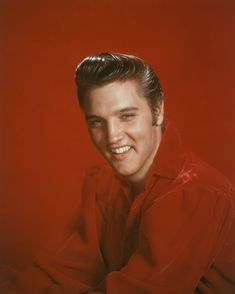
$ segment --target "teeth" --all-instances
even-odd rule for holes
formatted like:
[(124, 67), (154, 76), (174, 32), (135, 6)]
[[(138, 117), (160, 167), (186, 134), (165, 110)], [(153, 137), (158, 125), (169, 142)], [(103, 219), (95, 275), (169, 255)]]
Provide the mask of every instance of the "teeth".
[(112, 152), (116, 154), (121, 154), (126, 152), (130, 150), (131, 147), (129, 146), (125, 146), (121, 147), (112, 149)]

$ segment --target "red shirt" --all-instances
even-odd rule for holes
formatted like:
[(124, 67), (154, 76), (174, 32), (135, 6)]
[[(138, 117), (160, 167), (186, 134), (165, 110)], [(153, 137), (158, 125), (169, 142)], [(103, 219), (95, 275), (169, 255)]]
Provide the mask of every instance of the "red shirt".
[(23, 293), (64, 293), (68, 294), (97, 292), (111, 294), (164, 294), (173, 293), (177, 294), (192, 293), (235, 293), (235, 195), (233, 186), (217, 171), (192, 154), (183, 151), (178, 133), (175, 129), (169, 126), (165, 132), (145, 186), (145, 191), (134, 200), (129, 191), (128, 185), (117, 177), (108, 166), (98, 167), (91, 170), (85, 179), (82, 195), (82, 205), (77, 225), (67, 240), (55, 256), (41, 256), (33, 267), (24, 273)]

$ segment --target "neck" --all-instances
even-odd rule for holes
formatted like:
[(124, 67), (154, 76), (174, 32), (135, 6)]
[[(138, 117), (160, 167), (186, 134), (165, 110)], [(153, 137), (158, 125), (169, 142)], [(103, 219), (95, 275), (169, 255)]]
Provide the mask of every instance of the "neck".
[(145, 187), (145, 182), (138, 182), (140, 183), (132, 184), (131, 187), (131, 193), (133, 197), (134, 198), (135, 198), (144, 191)]

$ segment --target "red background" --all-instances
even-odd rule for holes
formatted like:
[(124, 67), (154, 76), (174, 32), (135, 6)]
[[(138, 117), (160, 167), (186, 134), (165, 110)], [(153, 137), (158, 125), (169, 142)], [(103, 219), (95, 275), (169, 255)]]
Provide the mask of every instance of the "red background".
[(1, 179), (1, 189), (0, 226), (1, 238), (0, 251), (4, 262), (19, 266), (29, 264), (36, 253), (63, 223), (67, 217), (75, 212), (79, 203), (79, 193), (83, 168), (101, 160), (89, 141), (76, 98), (74, 79), (74, 69), (84, 56), (102, 51), (111, 51), (135, 54), (143, 58), (157, 70), (161, 79), (166, 99), (166, 115), (180, 130), (185, 143), (203, 158), (219, 169), (235, 183), (235, 125), (234, 121), (235, 111), (234, 95), (235, 90), (235, 0), (210, 1), (130, 0), (110, 1), (106, 0), (50, 1), (28, 1), (8, 0), (0, 2), (1, 20), (1, 99), (0, 103), (1, 127), (1, 163), (0, 167)]

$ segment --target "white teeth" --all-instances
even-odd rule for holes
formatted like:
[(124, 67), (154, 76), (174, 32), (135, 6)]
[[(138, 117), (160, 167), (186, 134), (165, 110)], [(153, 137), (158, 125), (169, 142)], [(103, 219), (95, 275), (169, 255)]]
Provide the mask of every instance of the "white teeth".
[(129, 146), (122, 146), (124, 147), (114, 148), (112, 149), (112, 153), (119, 154), (125, 153), (125, 152), (129, 151), (131, 147)]

